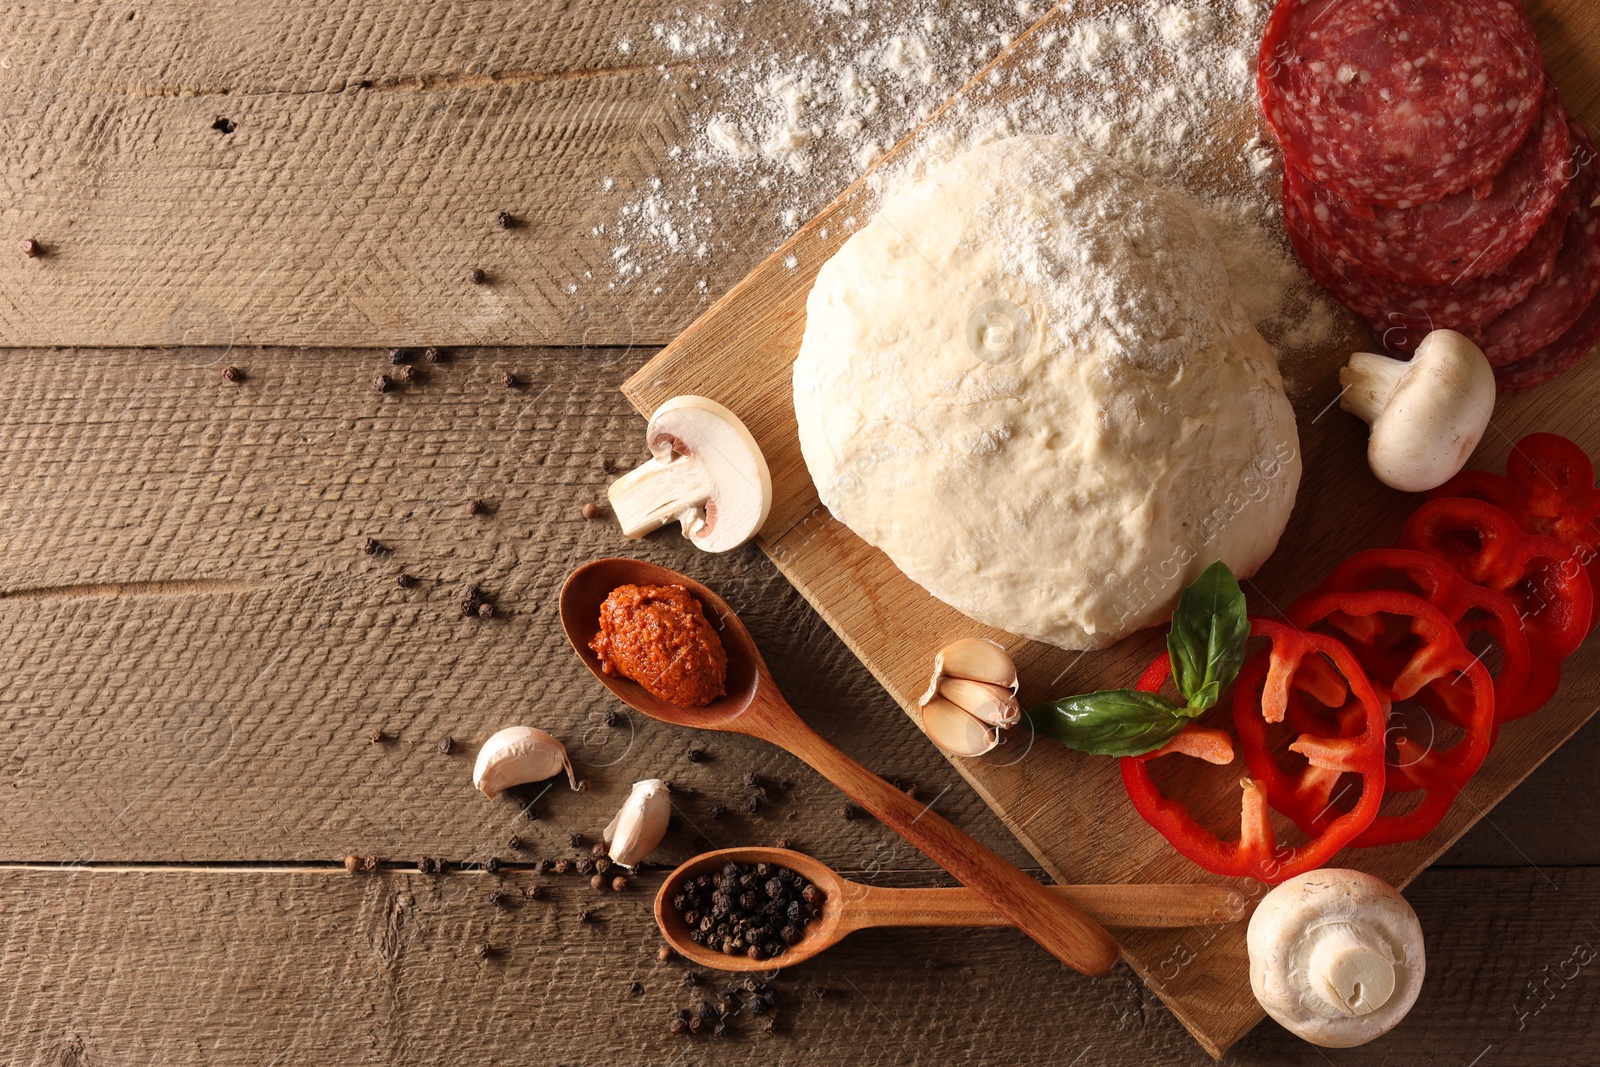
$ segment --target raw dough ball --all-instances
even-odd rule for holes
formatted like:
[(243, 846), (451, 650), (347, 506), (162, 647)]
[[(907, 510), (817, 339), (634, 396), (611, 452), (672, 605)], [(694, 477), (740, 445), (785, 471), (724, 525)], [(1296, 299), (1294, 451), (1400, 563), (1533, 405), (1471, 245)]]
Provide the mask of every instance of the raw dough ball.
[(880, 212), (823, 267), (808, 300), (806, 333), (794, 370), (795, 405), (804, 459), (829, 511), (936, 597), (988, 625), (1068, 648), (1098, 648), (1167, 617), (1183, 587), (1218, 557), (1243, 576), (1254, 573), (1275, 547), (1294, 503), (1300, 472), (1297, 432), (1273, 354), (1234, 298), (1219, 254), (1181, 195), (1154, 185), (1071, 137), (1010, 138), (972, 150), (883, 202)]

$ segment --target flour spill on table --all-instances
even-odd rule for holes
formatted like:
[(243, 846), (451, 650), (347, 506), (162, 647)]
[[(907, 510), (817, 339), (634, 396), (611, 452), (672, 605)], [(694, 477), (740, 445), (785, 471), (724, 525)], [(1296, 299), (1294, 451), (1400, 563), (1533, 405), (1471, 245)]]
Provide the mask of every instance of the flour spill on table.
[[(860, 0), (733, 0), (711, 14), (686, 14), (654, 26), (651, 46), (692, 67), (668, 74), (668, 91), (688, 118), (687, 140), (671, 149), (611, 222), (595, 231), (613, 242), (611, 288), (653, 287), (671, 272), (694, 271), (697, 291), (712, 297), (711, 265), (760, 260), (879, 160), (1048, 10), (1046, 4), (937, 0), (891, 5)], [(950, 114), (957, 119), (923, 135), (905, 156), (871, 174), (872, 188), (881, 194), (967, 149), (1016, 134), (1067, 133), (1089, 142), (1148, 176), (1191, 192), (1250, 317), (1278, 350), (1291, 380), (1298, 354), (1328, 340), (1340, 314), (1305, 277), (1280, 234), (1279, 167), (1254, 113), (1254, 55), (1271, 0), (1236, 0), (1227, 4), (1068, 1), (1072, 17), (1033, 36), (1017, 69), (989, 75), (1001, 106), (963, 100)], [(630, 54), (647, 43), (621, 40), (617, 49)]]

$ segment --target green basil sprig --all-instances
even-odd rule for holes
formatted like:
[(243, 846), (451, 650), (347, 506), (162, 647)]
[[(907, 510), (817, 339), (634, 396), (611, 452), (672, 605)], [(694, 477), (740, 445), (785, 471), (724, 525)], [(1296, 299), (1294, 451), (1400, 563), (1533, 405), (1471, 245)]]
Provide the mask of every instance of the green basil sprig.
[(1228, 566), (1220, 560), (1211, 565), (1180, 597), (1167, 641), (1174, 682), (1184, 699), (1184, 704), (1159, 694), (1130, 690), (1111, 690), (1064, 698), (1026, 711), (1031, 728), (1076, 750), (1099, 755), (1136, 756), (1165, 746), (1189, 721), (1214, 706), (1241, 668), (1250, 630), (1244, 595)]

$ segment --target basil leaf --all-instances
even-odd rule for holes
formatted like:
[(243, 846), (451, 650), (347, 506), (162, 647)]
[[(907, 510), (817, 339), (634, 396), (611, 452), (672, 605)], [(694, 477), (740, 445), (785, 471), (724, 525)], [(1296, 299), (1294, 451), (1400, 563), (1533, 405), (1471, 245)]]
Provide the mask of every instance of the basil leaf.
[(1244, 595), (1228, 566), (1220, 560), (1211, 565), (1180, 597), (1167, 642), (1174, 682), (1188, 703), (1185, 715), (1194, 717), (1216, 704), (1223, 690), (1233, 682), (1242, 664), (1250, 630)]
[(1030, 709), (1025, 714), (1033, 730), (1076, 750), (1096, 755), (1123, 756), (1141, 755), (1161, 747), (1173, 738), (1186, 723), (1183, 706), (1161, 695), (1134, 690), (1115, 690), (1068, 697)]

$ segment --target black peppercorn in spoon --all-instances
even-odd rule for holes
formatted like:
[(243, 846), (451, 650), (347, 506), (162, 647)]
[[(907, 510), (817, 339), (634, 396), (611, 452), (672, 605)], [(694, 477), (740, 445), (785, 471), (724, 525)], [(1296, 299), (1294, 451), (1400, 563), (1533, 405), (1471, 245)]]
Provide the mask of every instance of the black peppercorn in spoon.
[[(849, 881), (817, 859), (791, 850), (766, 847), (738, 847), (703, 853), (680, 865), (665, 880), (654, 903), (656, 922), (672, 948), (691, 962), (712, 969), (741, 972), (787, 967), (808, 960), (858, 930), (880, 927), (1003, 927), (1012, 923), (969, 888), (886, 888)], [(687, 880), (703, 875), (714, 876), (728, 861), (748, 866), (763, 863), (792, 870), (823, 892), (819, 915), (808, 924), (799, 938), (776, 956), (730, 954), (696, 943), (681, 911), (672, 904)], [(1249, 900), (1240, 890), (1221, 884), (1052, 885), (1048, 891), (1075, 904), (1101, 923), (1120, 928), (1176, 928), (1234, 922), (1243, 917)]]
[[(743, 734), (777, 745), (817, 770), (868, 811), (955, 876), (1013, 924), (1069, 966), (1092, 975), (1105, 974), (1115, 963), (1121, 951), (1107, 931), (1064, 896), (1058, 895), (837, 749), (808, 727), (781, 696), (748, 631), (729, 606), (704, 585), (666, 568), (633, 559), (603, 559), (584, 565), (570, 575), (559, 598), (563, 629), (580, 658), (615, 697), (647, 716), (673, 725)], [(662, 701), (628, 678), (605, 674), (589, 643), (598, 631), (601, 605), (613, 589), (626, 584), (682, 586), (699, 601), (718, 630), (728, 657), (726, 695), (701, 708), (684, 708)]]

